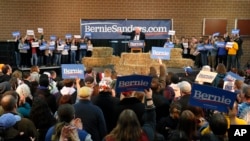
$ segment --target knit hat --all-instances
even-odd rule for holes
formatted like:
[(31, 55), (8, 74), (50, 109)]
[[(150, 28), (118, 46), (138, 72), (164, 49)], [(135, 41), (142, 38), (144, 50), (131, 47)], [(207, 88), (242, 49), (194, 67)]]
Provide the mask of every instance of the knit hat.
[(177, 84), (177, 85), (180, 89), (181, 92), (186, 93), (191, 93), (191, 84), (189, 82), (185, 81), (182, 81)]
[(9, 82), (7, 81), (0, 83), (0, 94), (2, 94), (7, 91), (11, 90), (11, 86)]
[(0, 118), (0, 126), (5, 128), (6, 129), (11, 127), (15, 125), (16, 123), (17, 122), (21, 120), (21, 117), (19, 115), (15, 115), (11, 113), (5, 113), (7, 114), (3, 114)]
[(191, 74), (193, 71), (191, 67), (189, 66), (187, 67), (185, 67), (184, 70), (187, 74)]
[(89, 87), (85, 86), (83, 87), (81, 87), (78, 93), (78, 97), (83, 98), (87, 98), (87, 97), (91, 96), (91, 95), (93, 91), (93, 89)]
[(208, 65), (204, 65), (201, 70), (204, 71), (209, 71), (210, 72), (211, 71), (211, 67)]

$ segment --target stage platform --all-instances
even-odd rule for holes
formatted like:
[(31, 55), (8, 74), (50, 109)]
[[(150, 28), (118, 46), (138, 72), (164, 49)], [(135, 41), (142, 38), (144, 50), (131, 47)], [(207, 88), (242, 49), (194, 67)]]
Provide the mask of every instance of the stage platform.
[[(39, 69), (44, 71), (45, 70), (56, 70), (61, 68), (61, 66), (40, 66)], [(29, 67), (18, 67), (18, 70), (23, 71), (30, 71), (31, 68)]]

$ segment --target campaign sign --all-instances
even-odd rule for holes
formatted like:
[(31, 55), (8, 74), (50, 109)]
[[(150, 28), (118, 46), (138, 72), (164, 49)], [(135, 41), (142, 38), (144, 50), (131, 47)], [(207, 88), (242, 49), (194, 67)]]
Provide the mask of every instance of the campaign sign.
[(232, 108), (234, 103), (236, 99), (237, 94), (229, 91), (226, 91), (222, 89), (206, 85), (193, 84), (192, 91), (189, 101), (189, 104), (194, 106), (198, 106), (207, 109), (216, 110), (222, 112), (228, 112), (228, 108)]
[(175, 31), (173, 30), (169, 30), (168, 35), (175, 35)]
[(165, 48), (174, 48), (174, 44), (171, 42), (166, 42), (164, 45)]
[(65, 39), (71, 39), (72, 37), (72, 35), (70, 34), (66, 34), (65, 37)]
[(169, 48), (157, 47), (152, 47), (151, 56), (152, 59), (157, 59), (166, 60), (170, 60), (170, 56), (171, 50), (173, 48)]
[(217, 32), (212, 35), (213, 37), (221, 35), (219, 34), (221, 33)]
[(81, 38), (81, 35), (74, 35), (74, 38), (79, 39)]
[(223, 47), (224, 49), (225, 45), (225, 42), (216, 42), (216, 46), (219, 47)]
[(55, 41), (56, 40), (56, 36), (55, 35), (51, 35), (50, 38), (50, 40)]
[(204, 45), (204, 47), (207, 51), (208, 50), (214, 49), (214, 46), (210, 44), (206, 45)]
[(28, 35), (34, 35), (34, 30), (27, 30), (26, 33)]
[(117, 77), (116, 88), (116, 92), (118, 93), (128, 91), (144, 91), (146, 89), (150, 88), (152, 79), (153, 78), (149, 76), (139, 75), (130, 75), (126, 76), (123, 76)]
[(241, 30), (237, 29), (232, 29), (232, 32), (230, 33), (235, 34), (239, 34), (239, 31)]
[(188, 48), (188, 43), (182, 43), (184, 48)]
[(77, 50), (77, 46), (73, 45), (71, 45), (71, 50)]
[(132, 48), (136, 48), (134, 47), (138, 48), (142, 48), (146, 45), (145, 44), (144, 40), (130, 40), (129, 43), (129, 47)]
[(84, 65), (82, 64), (62, 64), (61, 66), (62, 74), (62, 78), (65, 79), (73, 79), (77, 78), (84, 79)]
[(85, 43), (81, 43), (80, 45), (80, 49), (87, 49), (87, 45)]
[(244, 81), (244, 78), (235, 73), (234, 73), (230, 71), (231, 72), (227, 72), (227, 74), (224, 78), (223, 80), (226, 81), (233, 81), (237, 80)]
[(27, 50), (31, 49), (30, 48), (30, 45), (28, 44), (23, 44), (23, 45), (22, 49)]
[(227, 42), (226, 45), (227, 48), (232, 48), (233, 46), (233, 42)]
[(199, 82), (203, 82), (212, 83), (215, 78), (217, 75), (217, 73), (215, 72), (201, 71), (200, 71), (198, 75), (196, 77), (195, 81)]
[(46, 50), (47, 46), (47, 44), (44, 44), (39, 46), (39, 50)]
[(86, 37), (90, 39), (91, 39), (92, 35), (92, 33), (90, 32), (85, 32), (84, 36), (86, 39)]
[(20, 32), (18, 31), (14, 31), (16, 32), (12, 32), (12, 36), (15, 37), (16, 37), (20, 36)]
[(32, 47), (39, 47), (39, 42), (32, 42)]
[(64, 50), (69, 50), (70, 49), (70, 45), (65, 45), (64, 48)]
[(58, 51), (63, 50), (64, 50), (64, 45), (58, 45), (57, 48)]
[(38, 28), (38, 33), (43, 33), (43, 28)]
[(197, 50), (200, 51), (205, 50), (204, 45), (202, 44), (198, 44), (197, 46)]

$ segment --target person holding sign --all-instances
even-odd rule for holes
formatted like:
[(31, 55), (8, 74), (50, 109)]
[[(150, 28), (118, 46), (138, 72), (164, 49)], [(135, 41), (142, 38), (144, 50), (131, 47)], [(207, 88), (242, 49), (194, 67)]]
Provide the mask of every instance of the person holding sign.
[(25, 47), (29, 47), (28, 43), (26, 41), (26, 35), (25, 37), (21, 37), (21, 41), (19, 43), (18, 48), (20, 53), (21, 61), (20, 63), (21, 67), (25, 67), (28, 63), (28, 48)]
[(72, 39), (70, 50), (70, 64), (76, 64), (76, 49), (77, 51), (76, 39)]
[(227, 42), (226, 49), (227, 51), (228, 49), (227, 60), (227, 70), (230, 71), (231, 69), (232, 68), (236, 68), (236, 56), (238, 48), (238, 44), (235, 42), (233, 38), (230, 38), (230, 43), (231, 41), (232, 45), (228, 45), (228, 44)]
[(85, 41), (85, 38), (81, 38), (80, 41), (79, 45), (78, 43), (79, 53), (79, 62), (81, 63), (82, 62), (82, 58), (84, 58), (86, 56), (87, 52), (87, 45)]

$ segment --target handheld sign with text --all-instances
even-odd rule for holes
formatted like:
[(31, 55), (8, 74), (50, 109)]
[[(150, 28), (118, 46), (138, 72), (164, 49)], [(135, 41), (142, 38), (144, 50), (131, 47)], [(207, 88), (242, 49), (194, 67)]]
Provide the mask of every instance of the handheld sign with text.
[(50, 38), (51, 41), (55, 41), (56, 40), (56, 36), (55, 35), (51, 35)]
[(199, 82), (203, 82), (212, 83), (215, 78), (217, 75), (217, 73), (215, 72), (201, 71), (200, 71), (198, 75), (196, 77), (195, 81)]
[(230, 71), (231, 72), (227, 72), (227, 73), (223, 80), (226, 81), (232, 81), (239, 80), (244, 82), (244, 78), (242, 77), (237, 74)]
[(203, 44), (198, 44), (197, 46), (197, 50), (200, 51), (206, 50), (205, 49)]
[(77, 46), (73, 45), (71, 45), (71, 50), (77, 50)]
[(57, 48), (58, 51), (64, 50), (64, 45), (58, 45)]
[(230, 33), (235, 34), (239, 34), (239, 31), (241, 30), (237, 29), (232, 29), (232, 32)]
[(87, 49), (87, 44), (85, 43), (81, 43), (80, 45), (80, 49)]
[(84, 65), (82, 64), (62, 64), (61, 66), (62, 74), (62, 78), (65, 79), (74, 79), (78, 77), (78, 78), (83, 79), (84, 79)]
[(188, 48), (188, 43), (182, 43), (184, 48)]
[(43, 28), (38, 28), (38, 33), (43, 33)]
[(151, 85), (152, 77), (148, 76), (140, 75), (131, 75), (127, 76), (121, 76), (117, 78), (116, 87), (116, 91), (117, 93), (129, 91), (144, 91), (146, 89), (150, 88)]
[(218, 32), (215, 33), (211, 36), (215, 37), (220, 35), (220, 33)]
[(84, 37), (87, 38), (91, 39), (92, 37), (92, 33), (90, 32), (85, 32)]
[(169, 30), (168, 35), (175, 35), (175, 31), (173, 30)]
[(26, 33), (28, 35), (34, 35), (34, 30), (27, 30)]
[(66, 34), (65, 37), (65, 39), (71, 39), (72, 37), (72, 35), (70, 34)]
[(20, 36), (20, 32), (18, 31), (14, 31), (16, 32), (12, 32), (12, 35), (14, 38)]
[(226, 45), (227, 48), (232, 48), (234, 43), (232, 42), (227, 42)]
[(216, 46), (219, 47), (224, 48), (225, 46), (225, 42), (216, 42)]
[(151, 56), (152, 59), (157, 59), (166, 60), (170, 60), (170, 53), (172, 48), (168, 48), (156, 47), (152, 47)]
[(146, 45), (145, 44), (144, 40), (130, 40), (129, 43), (129, 47), (132, 48), (142, 48)]
[(204, 47), (207, 51), (208, 50), (214, 49), (214, 46), (210, 44), (206, 44), (208, 45), (204, 45)]
[(30, 48), (30, 45), (28, 44), (23, 44), (23, 45), (22, 49), (27, 50), (31, 49)]
[(55, 50), (55, 41), (51, 41), (49, 46), (49, 50)]
[(39, 50), (46, 50), (47, 48), (47, 44), (43, 43), (43, 44), (39, 46)]
[(79, 39), (81, 38), (81, 35), (74, 35), (74, 38)]
[(166, 48), (174, 48), (174, 44), (171, 42), (166, 42), (163, 47)]
[(232, 108), (234, 103), (236, 99), (237, 94), (234, 93), (229, 91), (226, 91), (222, 89), (210, 86), (205, 85), (193, 84), (192, 91), (189, 101), (189, 104), (194, 106), (198, 106), (207, 109), (216, 110), (222, 112), (228, 112), (228, 108)]
[(39, 47), (39, 42), (32, 42), (32, 47)]

